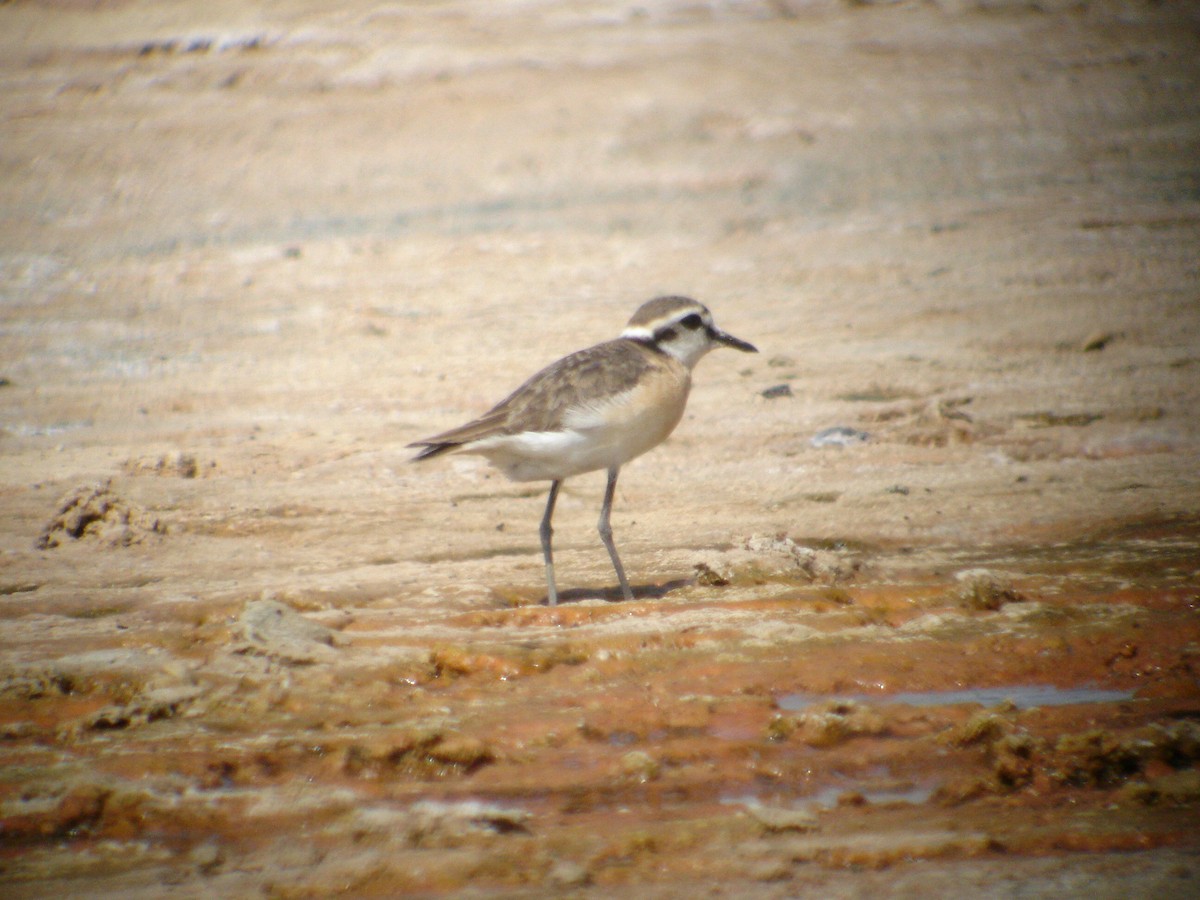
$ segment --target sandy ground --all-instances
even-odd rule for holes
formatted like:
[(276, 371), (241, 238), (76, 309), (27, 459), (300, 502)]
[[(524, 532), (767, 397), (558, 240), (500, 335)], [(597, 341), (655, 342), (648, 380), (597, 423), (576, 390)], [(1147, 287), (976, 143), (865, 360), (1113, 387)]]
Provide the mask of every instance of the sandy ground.
[[(678, 896), (1194, 896), (1200, 892), (1200, 162), (1200, 19), (1190, 4), (954, 0), (934, 3), (732, 2), (144, 3), (10, 2), (0, 7), (0, 876), (6, 896)], [(624, 604), (595, 531), (603, 475), (568, 481), (556, 514), (560, 606), (547, 609), (537, 534), (545, 486), (510, 484), (472, 457), (410, 465), (404, 444), (479, 414), (542, 364), (615, 335), (641, 300), (665, 292), (694, 295), (762, 354), (714, 353), (699, 365), (688, 413), (669, 442), (623, 470), (613, 524), (637, 596)], [(844, 446), (814, 446), (813, 435), (840, 426), (868, 436)]]

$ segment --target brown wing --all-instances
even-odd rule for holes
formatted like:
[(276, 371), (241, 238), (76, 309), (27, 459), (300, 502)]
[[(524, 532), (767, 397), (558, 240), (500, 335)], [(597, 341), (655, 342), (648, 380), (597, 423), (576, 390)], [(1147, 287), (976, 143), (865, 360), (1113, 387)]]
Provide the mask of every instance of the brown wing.
[(654, 351), (628, 339), (617, 339), (573, 353), (538, 372), (481, 417), (456, 428), (409, 445), (424, 448), (414, 459), (425, 459), (487, 436), (513, 434), (525, 431), (559, 431), (566, 410), (580, 404), (583, 397), (604, 397), (630, 390), (651, 364), (648, 355)]

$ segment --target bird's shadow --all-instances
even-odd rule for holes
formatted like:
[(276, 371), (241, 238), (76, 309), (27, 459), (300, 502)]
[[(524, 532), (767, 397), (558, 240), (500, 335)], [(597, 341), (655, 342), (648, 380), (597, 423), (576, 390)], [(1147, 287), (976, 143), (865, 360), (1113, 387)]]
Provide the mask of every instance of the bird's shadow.
[[(558, 592), (558, 604), (577, 602), (588, 599), (601, 599), (607, 602), (624, 602), (624, 597), (618, 585), (600, 589), (584, 588), (573, 588)], [(634, 600), (660, 599), (672, 591), (694, 584), (692, 579), (676, 579), (660, 584), (630, 585)], [(543, 596), (542, 603), (547, 601)]]

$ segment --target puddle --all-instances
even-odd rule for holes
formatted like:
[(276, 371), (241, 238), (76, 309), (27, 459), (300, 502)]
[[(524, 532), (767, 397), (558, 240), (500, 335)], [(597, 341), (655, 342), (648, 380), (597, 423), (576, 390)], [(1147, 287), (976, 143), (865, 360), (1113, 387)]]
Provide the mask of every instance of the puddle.
[[(937, 788), (932, 785), (919, 785), (906, 783), (875, 786), (868, 784), (840, 784), (828, 786), (813, 794), (790, 799), (780, 804), (783, 808), (813, 813), (837, 808), (844, 797), (853, 795), (863, 805), (880, 806), (903, 805), (919, 806), (927, 803)], [(723, 805), (748, 806), (776, 805), (755, 794), (743, 794), (723, 797), (719, 800)]]
[(805, 806), (811, 810), (832, 809), (839, 805), (839, 799), (849, 794), (861, 797), (865, 804), (883, 806), (898, 804), (919, 805), (926, 803), (934, 793), (935, 788), (931, 786), (910, 785), (883, 787), (834, 785), (802, 799)]
[(1009, 702), (1019, 709), (1092, 703), (1109, 703), (1133, 699), (1133, 692), (1090, 687), (1060, 688), (1049, 685), (1031, 685), (1004, 687), (938, 691), (910, 692), (883, 695), (863, 694), (839, 695), (821, 695), (801, 693), (788, 694), (778, 698), (779, 709), (790, 711), (799, 711), (818, 703), (833, 700), (845, 700), (880, 705), (904, 705), (918, 707), (934, 707), (964, 704), (975, 704), (990, 707)]
[(19, 437), (51, 437), (82, 429), (91, 428), (93, 423), (89, 420), (60, 422), (46, 425), (40, 425), (21, 423), (6, 428), (9, 434)]

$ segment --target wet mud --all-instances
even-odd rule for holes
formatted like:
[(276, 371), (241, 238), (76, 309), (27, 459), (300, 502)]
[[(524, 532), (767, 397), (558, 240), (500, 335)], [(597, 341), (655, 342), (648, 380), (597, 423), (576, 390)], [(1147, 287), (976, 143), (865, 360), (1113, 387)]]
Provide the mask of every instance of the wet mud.
[[(9, 3), (0, 7), (0, 159), (0, 893), (7, 897), (325, 896), (1192, 896), (1200, 890), (1200, 267), (1198, 19), (1185, 6), (1131, 3), (532, 3), (319, 5)], [(635, 599), (623, 602), (595, 528), (604, 476), (568, 480), (555, 513), (559, 606), (547, 607), (537, 531), (545, 488), (508, 482), (471, 457), (409, 464), (406, 443), (479, 414), (544, 363), (615, 335), (641, 300), (665, 292), (697, 295), (725, 328), (761, 347), (754, 359), (716, 352), (700, 363), (686, 417), (667, 443), (623, 469), (612, 520)]]

